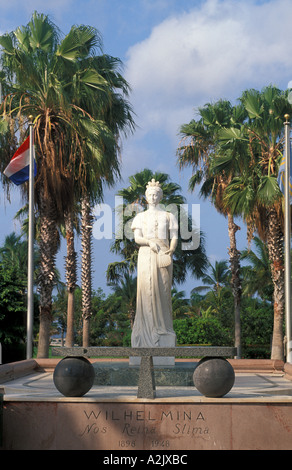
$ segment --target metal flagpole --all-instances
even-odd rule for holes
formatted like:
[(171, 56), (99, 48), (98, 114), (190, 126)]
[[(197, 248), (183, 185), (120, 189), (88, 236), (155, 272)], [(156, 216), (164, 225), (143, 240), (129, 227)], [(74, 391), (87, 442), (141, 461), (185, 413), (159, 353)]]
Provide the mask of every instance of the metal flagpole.
[(33, 330), (33, 317), (34, 305), (33, 292), (34, 260), (34, 150), (34, 140), (33, 125), (32, 122), (29, 126), (30, 145), (29, 150), (29, 158), (30, 162), (29, 167), (29, 222), (28, 245), (28, 277), (27, 300), (27, 359), (32, 358)]
[[(2, 83), (0, 80), (0, 107), (2, 103)], [(0, 342), (0, 366), (2, 363), (2, 345)]]
[(286, 122), (284, 123), (285, 127), (285, 186), (284, 190), (285, 212), (284, 241), (285, 239), (285, 309), (286, 331), (286, 362), (292, 363), (292, 353), (291, 330), (291, 259), (291, 254), (290, 252), (291, 248), (290, 244), (291, 240), (291, 226), (290, 203), (290, 128), (289, 115), (285, 115)]

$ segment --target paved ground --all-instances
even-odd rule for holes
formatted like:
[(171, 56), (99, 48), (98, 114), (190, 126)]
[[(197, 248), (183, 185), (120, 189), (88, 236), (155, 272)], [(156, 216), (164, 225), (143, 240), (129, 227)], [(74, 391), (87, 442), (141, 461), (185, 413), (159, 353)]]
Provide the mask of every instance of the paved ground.
[[(225, 397), (213, 399), (204, 397), (193, 387), (156, 387), (156, 396), (155, 400), (177, 402), (193, 401), (191, 402), (210, 400), (217, 401), (255, 401), (288, 402), (292, 404), (292, 382), (286, 379), (283, 374), (279, 373), (270, 374), (268, 373), (236, 373), (235, 383), (232, 389)], [(119, 402), (128, 401), (152, 401), (147, 399), (136, 399), (137, 387), (133, 386), (129, 387), (125, 386), (100, 386), (94, 385), (86, 395), (80, 398), (73, 398), (64, 397), (56, 388), (53, 381), (53, 374), (48, 372), (42, 373), (35, 373), (6, 383), (0, 384), (0, 388), (4, 389), (4, 401), (78, 401), (82, 400), (87, 401), (115, 401)]]

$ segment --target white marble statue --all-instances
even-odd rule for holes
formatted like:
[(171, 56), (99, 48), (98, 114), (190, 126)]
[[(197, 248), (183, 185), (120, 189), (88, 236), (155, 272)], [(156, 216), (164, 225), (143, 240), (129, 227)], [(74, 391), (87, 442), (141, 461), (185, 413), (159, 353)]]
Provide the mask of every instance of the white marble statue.
[[(136, 243), (140, 246), (138, 255), (137, 274), (137, 295), (136, 312), (131, 339), (132, 347), (176, 347), (176, 337), (173, 327), (171, 294), (173, 267), (172, 255), (176, 249), (178, 237), (178, 226), (176, 217), (171, 213), (164, 210), (159, 206), (163, 193), (159, 183), (153, 179), (148, 185), (145, 193), (148, 206), (147, 210), (137, 214), (133, 221), (132, 226)], [(169, 363), (158, 358), (154, 358), (154, 363)]]

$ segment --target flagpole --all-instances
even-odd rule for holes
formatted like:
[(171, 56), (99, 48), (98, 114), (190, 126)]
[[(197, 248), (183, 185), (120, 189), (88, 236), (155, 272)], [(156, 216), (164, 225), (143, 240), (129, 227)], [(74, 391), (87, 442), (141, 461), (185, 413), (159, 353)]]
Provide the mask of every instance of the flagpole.
[(34, 157), (33, 153), (34, 145), (34, 141), (33, 124), (30, 122), (29, 129), (30, 142), (29, 153), (29, 221), (28, 244), (28, 276), (27, 299), (27, 359), (32, 358), (33, 352), (32, 348), (33, 342), (33, 320), (34, 302), (33, 293), (34, 261)]
[(285, 242), (285, 309), (286, 331), (286, 362), (292, 363), (292, 353), (291, 330), (291, 252), (290, 254), (291, 247), (290, 245), (291, 241), (291, 225), (290, 202), (290, 128), (289, 115), (285, 115), (286, 122), (284, 123), (285, 127), (285, 186), (284, 190), (285, 212), (284, 238)]
[[(2, 83), (0, 80), (0, 107), (2, 103)], [(0, 366), (2, 363), (2, 345), (0, 342)]]

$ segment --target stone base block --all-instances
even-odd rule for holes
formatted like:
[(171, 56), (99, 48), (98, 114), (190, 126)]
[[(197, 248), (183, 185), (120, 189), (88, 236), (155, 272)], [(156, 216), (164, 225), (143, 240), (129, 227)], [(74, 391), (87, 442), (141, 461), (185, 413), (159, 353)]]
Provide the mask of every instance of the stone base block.
[[(162, 357), (153, 357), (153, 365), (156, 366), (174, 366), (175, 364), (175, 357), (164, 357), (160, 356)], [(129, 365), (132, 366), (140, 366), (141, 361), (141, 357), (130, 357), (129, 360)]]
[(3, 439), (1, 450), (121, 450), (132, 455), (137, 450), (148, 450), (154, 454), (159, 450), (172, 454), (178, 450), (292, 450), (291, 436), (292, 408), (288, 403), (262, 402), (231, 402), (219, 403), (207, 401), (199, 403), (185, 402), (161, 402), (157, 400), (148, 402), (112, 402), (98, 403), (97, 399), (91, 402), (79, 398), (76, 402), (63, 401), (43, 401), (5, 402), (3, 409)]

